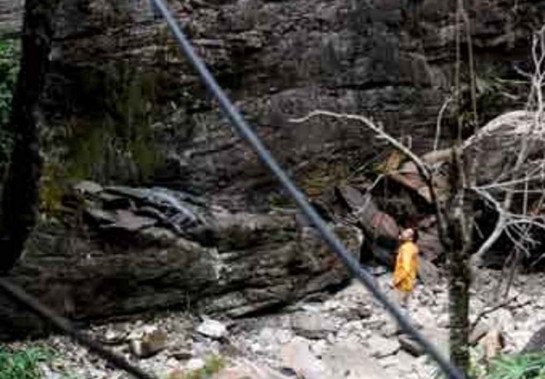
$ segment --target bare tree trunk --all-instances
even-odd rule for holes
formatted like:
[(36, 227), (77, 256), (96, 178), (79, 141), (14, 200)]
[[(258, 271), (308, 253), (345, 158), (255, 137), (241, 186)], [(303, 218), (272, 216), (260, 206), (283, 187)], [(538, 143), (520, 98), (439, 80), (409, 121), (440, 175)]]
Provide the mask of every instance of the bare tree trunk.
[(469, 322), (468, 318), (469, 308), (469, 283), (470, 283), (467, 266), (463, 261), (468, 261), (462, 257), (468, 253), (463, 251), (453, 251), (450, 255), (454, 258), (449, 261), (449, 298), (450, 332), (449, 338), (450, 350), (450, 359), (459, 369), (467, 373), (469, 368), (469, 342), (468, 338), (469, 330)]
[(53, 13), (60, 0), (26, 0), (22, 37), (22, 52), (20, 70), (13, 100), (10, 124), (14, 134), (14, 146), (4, 188), (2, 202), (2, 216), (0, 220), (0, 273), (9, 271), (21, 256), (25, 242), (35, 224), (39, 205), (39, 184), (41, 173), (39, 134), (36, 115), (39, 111), (39, 103), (47, 72), (53, 31), (52, 22)]
[(448, 270), (450, 330), (449, 340), (451, 361), (461, 370), (467, 373), (469, 368), (469, 292), (471, 281), (471, 276), (469, 266), (472, 241), (472, 227), (473, 211), (472, 202), (468, 200), (465, 188), (468, 178), (473, 170), (468, 169), (459, 148), (453, 148), (451, 171), (450, 177), (452, 192), (449, 202), (449, 210), (447, 214), (448, 236), (443, 243), (447, 244), (449, 253), (447, 258)]
[[(469, 292), (471, 280), (469, 266), (470, 253), (469, 246), (471, 245), (464, 241), (464, 230), (465, 216), (460, 217), (455, 214), (451, 222), (451, 235), (453, 238), (453, 246), (448, 261), (449, 303), (450, 329), (449, 341), (450, 343), (450, 357), (452, 362), (467, 374), (469, 367)], [(459, 204), (453, 213), (464, 212), (463, 204)]]
[[(450, 181), (452, 192), (450, 197), (447, 218), (450, 249), (448, 257), (449, 306), (450, 328), (449, 342), (450, 348), (450, 359), (459, 369), (466, 373), (469, 369), (469, 291), (471, 283), (471, 275), (470, 262), (472, 243), (472, 233), (474, 213), (471, 197), (467, 193), (467, 189), (475, 185), (475, 161), (468, 162), (461, 149), (462, 143), (462, 132), (469, 122), (463, 116), (464, 111), (472, 112), (474, 128), (478, 122), (474, 84), (474, 71), (469, 20), (464, 8), (464, 0), (458, 0), (456, 7), (456, 65), (455, 82), (457, 105), (457, 132), (453, 140), (452, 159)], [(467, 73), (469, 85), (471, 89), (471, 109), (464, 109), (462, 97), (462, 74), (461, 27), (465, 28), (469, 61)]]

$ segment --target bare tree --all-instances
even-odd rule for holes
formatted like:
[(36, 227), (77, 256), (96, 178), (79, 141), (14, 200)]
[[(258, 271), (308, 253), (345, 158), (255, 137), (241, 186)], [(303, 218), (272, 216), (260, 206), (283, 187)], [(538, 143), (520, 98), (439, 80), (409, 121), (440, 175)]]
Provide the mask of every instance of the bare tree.
[[(317, 116), (357, 121), (406, 156), (415, 166), (429, 190), (431, 200), (435, 207), (439, 237), (447, 256), (449, 279), (449, 303), (451, 359), (459, 368), (467, 370), (469, 364), (468, 335), (470, 330), (469, 317), (469, 292), (472, 271), (479, 266), (484, 254), (491, 248), (501, 235), (507, 235), (518, 254), (529, 254), (529, 249), (537, 243), (531, 233), (532, 228), (545, 229), (545, 218), (538, 212), (544, 201), (545, 159), (542, 147), (545, 135), (545, 130), (542, 87), (545, 76), (545, 26), (533, 36), (532, 55), (535, 71), (528, 76), (531, 82), (531, 91), (526, 109), (501, 115), (474, 133), (471, 138), (462, 141), (460, 132), (464, 125), (461, 92), (460, 33), (457, 39), (457, 81), (453, 95), (448, 97), (438, 115), (434, 152), (439, 144), (442, 116), (451, 102), (456, 104), (458, 133), (450, 142), (450, 147), (437, 156), (449, 157), (444, 161), (430, 160), (420, 157), (409, 148), (389, 134), (369, 118), (359, 115), (343, 114), (322, 110), (316, 110), (301, 118), (290, 120), (295, 123), (303, 123)], [(476, 201), (483, 202), (497, 213), (496, 228), (474, 252), (473, 238)], [(447, 164), (448, 192), (439, 194), (436, 177), (444, 174), (437, 167)], [(471, 90), (473, 121), (477, 126), (478, 120), (474, 97), (476, 93)], [(458, 17), (467, 23), (467, 17), (460, 0), (458, 6)], [(472, 60), (471, 41), (467, 36), (468, 56)], [(474, 76), (472, 65), (467, 65), (471, 84)]]
[[(544, 123), (543, 87), (545, 78), (545, 25), (533, 36), (532, 49), (532, 59), (534, 66), (534, 74), (525, 74), (530, 80), (531, 88), (526, 110), (506, 114), (504, 119), (500, 119), (484, 128), (464, 145), (466, 149), (479, 144), (480, 140), (489, 139), (492, 134), (503, 144), (504, 154), (514, 153), (516, 160), (509, 162), (498, 176), (488, 183), (474, 187), (475, 191), (485, 198), (498, 214), (498, 219), (494, 230), (487, 240), (472, 257), (474, 265), (480, 265), (484, 254), (489, 250), (502, 234), (506, 234), (513, 242), (519, 254), (529, 254), (529, 248), (536, 243), (528, 233), (531, 226), (545, 228), (545, 224), (542, 216), (534, 210), (543, 204), (543, 187), (545, 171), (545, 162), (542, 152), (542, 144), (545, 136)], [(539, 195), (533, 209), (529, 209), (529, 198), (532, 193)], [(522, 206), (513, 203), (517, 197), (522, 198)], [(518, 211), (512, 208), (518, 206)]]

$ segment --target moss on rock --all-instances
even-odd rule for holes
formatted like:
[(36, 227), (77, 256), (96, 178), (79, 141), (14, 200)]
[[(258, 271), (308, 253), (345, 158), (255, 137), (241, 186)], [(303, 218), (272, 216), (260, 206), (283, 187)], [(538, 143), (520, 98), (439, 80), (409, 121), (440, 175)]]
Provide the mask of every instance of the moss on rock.
[(152, 116), (157, 91), (154, 73), (141, 71), (131, 66), (129, 62), (122, 62), (99, 68), (83, 68), (79, 74), (81, 87), (78, 101), (82, 103), (89, 112), (83, 115), (75, 114), (64, 123), (64, 142), (66, 149), (61, 160), (66, 162), (65, 177), (71, 179), (82, 179), (87, 178), (103, 182), (114, 181), (118, 183), (140, 184), (147, 181), (164, 159), (164, 155), (156, 142), (152, 126), (154, 121)]

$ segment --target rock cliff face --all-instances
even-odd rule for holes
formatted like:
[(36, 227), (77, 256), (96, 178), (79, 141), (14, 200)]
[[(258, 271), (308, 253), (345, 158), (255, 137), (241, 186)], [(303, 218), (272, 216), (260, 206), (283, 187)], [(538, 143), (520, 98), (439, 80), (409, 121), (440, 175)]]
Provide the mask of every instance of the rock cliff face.
[[(319, 194), (326, 185), (346, 178), (377, 150), (377, 144), (360, 125), (318, 119), (302, 124), (291, 124), (289, 119), (317, 108), (363, 114), (375, 118), (396, 136), (409, 138), (417, 151), (429, 147), (437, 114), (449, 91), (453, 69), (456, 20), (449, 2), (432, 0), (290, 1), (241, 0), (224, 2), (208, 1), (169, 2), (202, 56), (277, 157), (311, 196)], [(106, 183), (158, 184), (194, 192), (211, 198), (231, 208), (268, 207), (278, 199), (270, 193), (275, 187), (251, 151), (234, 134), (208, 98), (194, 74), (179, 53), (162, 21), (155, 18), (148, 1), (63, 0), (58, 13), (56, 46), (52, 54), (53, 66), (44, 103), (51, 126), (45, 139), (50, 142), (51, 168), (69, 177), (86, 177)], [(483, 120), (493, 116), (502, 107), (516, 107), (521, 100), (509, 100), (486, 92), (502, 79), (518, 78), (512, 65), (523, 64), (528, 55), (532, 31), (544, 22), (545, 1), (468, 1), (480, 88)]]
[[(273, 306), (345, 279), (347, 275), (331, 265), (330, 258), (291, 218), (279, 218), (264, 211), (288, 205), (250, 149), (231, 131), (178, 51), (163, 23), (154, 16), (147, 0), (62, 0), (56, 15), (56, 36), (43, 104), (46, 125), (43, 134), (45, 152), (44, 207), (63, 222), (38, 228), (23, 264), (14, 272), (15, 279), (50, 303), (64, 299), (54, 306), (69, 316), (91, 318), (142, 311), (151, 307), (178, 306), (203, 296), (199, 303), (204, 311), (226, 311), (239, 315)], [(371, 116), (397, 137), (405, 138), (418, 152), (428, 148), (433, 137), (436, 117), (449, 92), (453, 68), (456, 21), (449, 2), (437, 0), (287, 1), (244, 0), (227, 2), (192, 0), (169, 2), (197, 48), (219, 80), (279, 159), (311, 198), (321, 195), (327, 187), (349, 178), (365, 162), (385, 146), (356, 124), (319, 119), (297, 125), (288, 121), (317, 108)], [(210, 246), (183, 236), (164, 241), (164, 233), (143, 236), (134, 230), (130, 241), (109, 241), (103, 233), (87, 235), (81, 232), (93, 227), (93, 220), (82, 218), (83, 227), (66, 215), (65, 180), (91, 179), (104, 185), (159, 186), (195, 194), (238, 215), (248, 211), (271, 227), (264, 229), (252, 248), (245, 245), (222, 250), (222, 237)], [(545, 21), (545, 0), (494, 0), (468, 2), (468, 13), (471, 18), (483, 121), (494, 115), (500, 108), (516, 107), (526, 99), (505, 82), (517, 77), (513, 65), (526, 69), (532, 31)], [(9, 34), (18, 27), (19, 2), (0, 0), (0, 29)], [(126, 225), (126, 211), (134, 211), (133, 203), (122, 201), (121, 214), (99, 207), (93, 215)], [(7, 307), (0, 306), (0, 316), (26, 321)], [(312, 254), (303, 266), (293, 261), (302, 251)], [(236, 228), (244, 228), (249, 219), (234, 217)], [(516, 91), (508, 99), (495, 95), (503, 90)], [(223, 277), (216, 274), (220, 263), (228, 268)], [(278, 241), (287, 231), (292, 239)]]
[(14, 35), (18, 33), (21, 28), (22, 20), (22, 15), (24, 0), (0, 0), (0, 35), (4, 37)]

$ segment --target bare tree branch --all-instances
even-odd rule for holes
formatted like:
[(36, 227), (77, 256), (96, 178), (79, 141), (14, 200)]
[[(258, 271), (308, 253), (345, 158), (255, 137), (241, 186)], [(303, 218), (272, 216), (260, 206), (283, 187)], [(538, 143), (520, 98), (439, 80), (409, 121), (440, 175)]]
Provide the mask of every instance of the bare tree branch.
[(440, 137), (441, 135), (441, 127), (442, 121), (444, 114), (448, 107), (448, 105), (455, 99), (451, 96), (449, 96), (444, 102), (440, 109), (437, 119), (436, 124), (436, 129), (434, 142), (433, 147), (433, 151), (435, 151), (438, 149)]
[(333, 118), (358, 121), (379, 136), (384, 139), (395, 148), (407, 156), (415, 165), (419, 173), (424, 180), (430, 192), (431, 200), (435, 207), (439, 230), (439, 235), (442, 240), (446, 240), (449, 238), (447, 232), (447, 224), (445, 218), (438, 200), (437, 194), (433, 182), (433, 176), (427, 164), (409, 148), (397, 140), (378, 126), (370, 119), (364, 116), (343, 113), (339, 113), (323, 110), (315, 110), (302, 117), (288, 120), (293, 123), (302, 123), (318, 116), (324, 116)]
[(384, 139), (394, 147), (407, 156), (410, 160), (414, 162), (423, 175), (424, 179), (431, 180), (431, 173), (427, 165), (414, 153), (407, 147), (393, 137), (378, 126), (368, 118), (364, 116), (343, 113), (339, 113), (323, 110), (315, 110), (300, 118), (289, 119), (290, 123), (303, 123), (314, 117), (321, 116), (331, 117), (339, 119), (353, 120), (361, 122), (369, 129), (379, 136)]
[[(527, 255), (529, 254), (529, 247), (536, 244), (529, 234), (532, 226), (538, 226), (539, 222), (538, 217), (527, 217), (528, 195), (532, 191), (529, 187), (530, 182), (545, 182), (542, 168), (545, 160), (538, 161), (534, 170), (529, 171), (526, 164), (534, 141), (543, 139), (545, 131), (543, 119), (544, 106), (543, 101), (543, 86), (545, 78), (545, 69), (542, 65), (545, 61), (545, 25), (533, 36), (532, 47), (532, 57), (534, 65), (534, 73), (531, 77), (531, 90), (528, 102), (528, 107), (532, 115), (532, 122), (526, 127), (526, 123), (516, 124), (527, 116), (520, 112), (512, 112), (512, 137), (520, 140), (520, 148), (514, 165), (506, 170), (511, 176), (508, 181), (490, 183), (473, 189), (477, 194), (493, 205), (499, 215), (494, 230), (488, 238), (471, 258), (472, 266), (479, 266), (485, 253), (491, 248), (501, 235), (505, 232), (517, 249)], [(523, 194), (523, 208), (519, 216), (509, 213), (516, 193)], [(498, 124), (489, 125), (487, 130), (481, 131), (471, 141), (492, 132), (502, 125)], [(489, 193), (494, 190), (500, 190), (505, 193), (501, 203)], [(522, 222), (512, 223), (512, 218), (524, 219), (525, 226), (521, 229), (512, 229)], [(524, 166), (526, 168), (523, 173), (519, 172)], [(524, 187), (520, 190), (516, 187), (520, 185)], [(466, 141), (465, 148), (471, 144)], [(535, 175), (538, 170), (542, 170), (539, 174)]]
[(486, 241), (482, 244), (476, 253), (472, 255), (471, 260), (471, 266), (475, 267), (477, 263), (481, 260), (485, 253), (488, 251), (501, 235), (506, 225), (506, 217), (502, 207), (500, 203), (495, 199), (487, 192), (474, 187), (473, 190), (475, 192), (487, 201), (494, 207), (498, 214), (498, 219), (495, 227), (493, 231)]
[(487, 308), (480, 312), (470, 326), (469, 331), (470, 329), (470, 333), (473, 331), (478, 324), (480, 320), (489, 314), (507, 305), (512, 302), (516, 299), (516, 296), (513, 297), (505, 300), (489, 308)]

